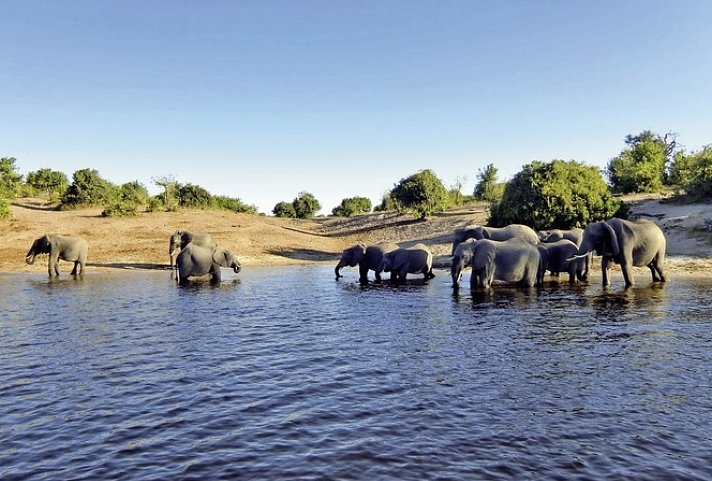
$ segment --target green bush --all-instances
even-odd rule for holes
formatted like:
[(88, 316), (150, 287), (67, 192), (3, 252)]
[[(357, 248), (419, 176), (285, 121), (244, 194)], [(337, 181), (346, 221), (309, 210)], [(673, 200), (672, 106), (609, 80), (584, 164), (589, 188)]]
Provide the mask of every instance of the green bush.
[(277, 203), (273, 209), (273, 213), (276, 217), (289, 218), (296, 218), (296, 212), (292, 203), (282, 201)]
[(681, 193), (684, 192), (693, 198), (701, 200), (712, 198), (712, 144), (703, 147), (700, 151), (687, 154), (683, 152), (676, 153), (670, 169), (670, 182), (677, 191)]
[(233, 198), (225, 196), (212, 196), (212, 205), (214, 208), (232, 211), (238, 213), (257, 214), (257, 207), (254, 205), (246, 204), (238, 198)]
[(627, 147), (616, 157), (610, 160), (607, 167), (607, 173), (614, 191), (622, 193), (651, 192), (659, 192), (663, 190), (666, 178), (665, 174), (667, 159), (675, 145), (673, 140), (671, 144), (667, 141), (667, 135), (663, 138), (649, 131), (645, 131), (637, 136), (626, 136)]
[(483, 201), (491, 203), (498, 202), (502, 197), (504, 192), (505, 184), (506, 183), (498, 182), (498, 169), (492, 164), (488, 164), (484, 170), (479, 170), (477, 175), (478, 180), (473, 193), (474, 200)]
[(92, 169), (84, 169), (76, 171), (73, 175), (73, 182), (61, 197), (61, 201), (62, 207), (70, 207), (100, 205), (107, 205), (115, 201), (119, 194), (119, 189), (113, 184), (102, 178), (96, 170)]
[(294, 199), (292, 204), (297, 218), (303, 218), (301, 219), (311, 218), (321, 209), (321, 205), (317, 199), (310, 193), (306, 192), (300, 192), (298, 196)]
[(331, 210), (333, 216), (350, 217), (354, 215), (366, 213), (370, 212), (372, 208), (372, 204), (369, 198), (356, 196), (354, 197), (346, 198), (342, 200), (340, 205)]
[(16, 197), (19, 193), (22, 183), (22, 175), (17, 172), (16, 159), (13, 157), (2, 157), (0, 160), (0, 196), (11, 199)]
[(10, 206), (9, 202), (5, 199), (0, 198), (0, 219), (8, 219), (12, 217)]
[(526, 166), (507, 183), (501, 201), (492, 206), (488, 224), (495, 226), (502, 226), (514, 223), (525, 224), (537, 230), (555, 228), (583, 227), (590, 222), (607, 219), (623, 212), (619, 201), (613, 198), (606, 183), (598, 169), (573, 161), (555, 160), (549, 163), (536, 161)]
[(106, 207), (102, 212), (102, 216), (107, 217), (127, 217), (136, 216), (138, 213), (138, 207), (136, 203), (128, 201), (122, 200), (117, 200)]
[(210, 207), (212, 202), (212, 196), (207, 190), (200, 186), (189, 183), (182, 185), (178, 184), (176, 191), (176, 195), (178, 202), (181, 207), (192, 208), (206, 209)]
[(384, 193), (382, 197), (381, 203), (373, 208), (374, 212), (400, 211), (404, 210), (391, 195), (391, 191), (387, 191), (389, 192)]
[(51, 201), (55, 201), (59, 200), (61, 196), (67, 189), (69, 185), (67, 177), (63, 172), (57, 171), (48, 168), (44, 168), (33, 172), (29, 172), (26, 177), (26, 183), (34, 189), (38, 194), (46, 196)]
[(448, 202), (448, 194), (447, 190), (440, 179), (430, 170), (426, 169), (401, 180), (391, 191), (391, 196), (396, 203), (404, 209), (410, 210), (417, 218), (424, 219), (437, 211), (443, 211), (447, 208)]

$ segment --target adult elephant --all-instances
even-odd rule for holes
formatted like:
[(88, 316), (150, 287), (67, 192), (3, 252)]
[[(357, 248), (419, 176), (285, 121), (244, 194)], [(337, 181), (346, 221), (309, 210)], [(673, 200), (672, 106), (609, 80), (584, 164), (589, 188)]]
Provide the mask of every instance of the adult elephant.
[(399, 248), (383, 255), (383, 258), (377, 270), (377, 275), (382, 271), (391, 272), (391, 280), (398, 282), (405, 282), (407, 274), (424, 274), (424, 280), (428, 280), (435, 277), (432, 271), (432, 265), (433, 255), (429, 248), (422, 243), (418, 243), (411, 247), (407, 248)]
[(663, 268), (665, 261), (666, 239), (661, 229), (653, 222), (646, 220), (629, 221), (617, 218), (613, 218), (606, 221), (588, 224), (585, 228), (582, 241), (579, 247), (579, 258), (594, 252), (602, 257), (602, 282), (605, 287), (610, 284), (609, 270), (611, 261), (620, 264), (626, 286), (634, 286), (632, 267), (648, 266), (651, 272), (653, 282), (666, 282)]
[(28, 252), (25, 259), (28, 264), (33, 264), (36, 256), (42, 254), (49, 254), (48, 267), (48, 271), (50, 278), (54, 275), (59, 276), (59, 270), (58, 263), (59, 259), (67, 261), (74, 262), (74, 266), (71, 275), (75, 276), (83, 273), (86, 262), (88, 250), (88, 245), (86, 241), (79, 237), (48, 234), (35, 240)]
[(170, 238), (169, 245), (169, 250), (170, 264), (171, 270), (174, 266), (174, 258), (175, 254), (178, 249), (184, 249), (188, 244), (192, 242), (196, 245), (209, 248), (216, 248), (217, 244), (213, 240), (209, 233), (193, 233), (186, 231), (177, 230)]
[(496, 241), (485, 239), (461, 243), (455, 250), (451, 271), (453, 286), (457, 290), (463, 269), (470, 267), (472, 271), (470, 284), (472, 290), (479, 288), (490, 288), (494, 280), (531, 287), (536, 284), (540, 260), (540, 255), (536, 246), (529, 241), (517, 238), (513, 238), (503, 241)]
[(210, 275), (210, 281), (217, 284), (221, 279), (221, 267), (232, 268), (235, 273), (240, 273), (241, 267), (236, 258), (229, 251), (224, 249), (203, 247), (191, 242), (186, 245), (186, 247), (181, 250), (176, 259), (176, 265), (178, 272), (178, 282), (183, 284), (191, 277)]
[(561, 272), (567, 272), (569, 276), (569, 282), (574, 284), (577, 280), (584, 280), (584, 271), (585, 259), (579, 259), (574, 257), (578, 254), (578, 248), (575, 243), (567, 239), (563, 239), (556, 242), (552, 242), (542, 243), (537, 245), (540, 255), (540, 262), (537, 280), (538, 285), (542, 284), (546, 271), (550, 271), (553, 275), (557, 275)]
[(344, 250), (340, 259), (335, 268), (335, 272), (336, 280), (343, 276), (340, 274), (340, 270), (345, 267), (355, 267), (357, 264), (359, 268), (359, 280), (361, 284), (367, 284), (368, 280), (368, 271), (372, 270), (376, 272), (375, 277), (377, 282), (381, 282), (380, 272), (378, 268), (382, 260), (384, 255), (399, 248), (397, 244), (389, 242), (381, 242), (367, 247), (363, 244), (358, 244)]
[(456, 249), (459, 244), (469, 239), (473, 239), (477, 240), (484, 239), (503, 241), (514, 238), (526, 240), (536, 245), (540, 242), (536, 232), (531, 228), (525, 225), (519, 224), (511, 224), (502, 228), (482, 226), (477, 226), (466, 229), (456, 229), (454, 233), (454, 239), (452, 247), (451, 255), (454, 255)]

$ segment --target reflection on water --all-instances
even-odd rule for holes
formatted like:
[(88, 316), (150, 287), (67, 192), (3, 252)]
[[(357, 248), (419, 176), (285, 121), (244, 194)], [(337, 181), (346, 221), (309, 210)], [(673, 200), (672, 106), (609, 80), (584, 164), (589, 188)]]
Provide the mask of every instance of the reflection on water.
[(552, 479), (711, 479), (710, 441), (712, 324), (707, 303), (712, 287), (710, 281), (689, 279), (618, 289), (555, 282), (534, 290), (502, 287), (472, 294), (467, 286), (454, 294), (445, 271), (429, 282), (413, 280), (404, 285), (358, 285), (357, 273), (334, 282), (332, 267), (250, 268), (216, 286), (202, 281), (178, 287), (168, 272), (88, 273), (81, 279), (50, 280), (44, 275), (0, 275), (0, 479), (19, 479)]

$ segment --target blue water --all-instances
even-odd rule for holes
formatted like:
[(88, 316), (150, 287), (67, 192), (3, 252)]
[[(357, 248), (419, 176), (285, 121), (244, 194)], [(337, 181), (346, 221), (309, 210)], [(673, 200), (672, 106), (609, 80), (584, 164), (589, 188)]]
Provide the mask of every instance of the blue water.
[(179, 288), (166, 272), (88, 273), (80, 280), (51, 281), (43, 274), (0, 276), (0, 479), (7, 480), (375, 479), (558, 479), (693, 480), (712, 479), (712, 320), (709, 304), (712, 282), (700, 279), (675, 279), (663, 286), (642, 285), (631, 289), (554, 283), (538, 289), (500, 288), (472, 296), (465, 280), (459, 294), (454, 296), (447, 273), (440, 270), (431, 282), (411, 281), (405, 286), (359, 286), (355, 268), (338, 281), (333, 280), (333, 266), (302, 267), (248, 268), (216, 287), (202, 282)]

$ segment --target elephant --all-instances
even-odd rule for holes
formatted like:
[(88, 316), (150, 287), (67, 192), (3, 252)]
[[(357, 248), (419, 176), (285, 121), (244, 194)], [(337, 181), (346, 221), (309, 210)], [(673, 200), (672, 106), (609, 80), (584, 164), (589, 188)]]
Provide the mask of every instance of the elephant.
[(458, 289), (462, 271), (468, 267), (472, 268), (470, 285), (472, 290), (479, 288), (489, 288), (495, 280), (531, 287), (536, 285), (540, 261), (540, 253), (536, 246), (527, 240), (515, 238), (502, 241), (495, 241), (487, 239), (483, 239), (461, 243), (455, 250), (451, 270), (451, 274), (454, 288)]
[(236, 258), (226, 249), (204, 247), (191, 242), (186, 247), (181, 250), (176, 259), (176, 265), (178, 272), (178, 283), (183, 284), (187, 281), (189, 277), (202, 276), (209, 274), (211, 283), (218, 283), (221, 279), (221, 267), (232, 268), (235, 273), (240, 273), (241, 267)]
[(581, 258), (595, 252), (602, 257), (601, 269), (603, 286), (610, 285), (609, 271), (611, 261), (620, 264), (626, 287), (635, 285), (632, 267), (648, 266), (651, 272), (653, 282), (666, 282), (663, 268), (665, 261), (666, 239), (661, 229), (653, 222), (646, 220), (630, 221), (618, 218), (612, 218), (606, 221), (590, 223), (585, 227), (582, 241), (579, 247), (579, 253), (576, 257)]
[(48, 234), (35, 240), (32, 245), (26, 256), (26, 263), (33, 264), (36, 256), (40, 254), (49, 254), (48, 271), (50, 278), (54, 275), (59, 276), (58, 259), (74, 262), (74, 266), (71, 275), (75, 276), (83, 273), (86, 262), (88, 250), (88, 243), (83, 239), (78, 237)]
[(359, 280), (361, 284), (367, 284), (368, 280), (368, 271), (372, 270), (376, 271), (376, 282), (381, 282), (380, 272), (378, 268), (382, 260), (384, 255), (399, 248), (398, 244), (387, 242), (381, 242), (367, 247), (361, 243), (344, 250), (339, 262), (335, 268), (335, 275), (337, 280), (341, 277), (340, 270), (345, 266), (353, 267), (359, 265)]
[(482, 226), (476, 226), (472, 228), (464, 229), (456, 229), (454, 233), (454, 239), (452, 247), (451, 255), (454, 255), (457, 245), (469, 239), (487, 239), (501, 241), (513, 238), (518, 238), (526, 240), (537, 245), (540, 241), (535, 231), (526, 225), (518, 224), (511, 224), (502, 228)]
[(407, 274), (424, 274), (424, 280), (428, 280), (435, 277), (432, 271), (432, 267), (433, 255), (429, 248), (422, 243), (418, 243), (408, 248), (399, 248), (385, 254), (376, 272), (378, 276), (382, 271), (391, 272), (391, 280), (398, 282), (405, 282)]
[(547, 270), (556, 276), (561, 272), (567, 272), (569, 275), (569, 282), (574, 284), (577, 280), (584, 280), (584, 269), (585, 259), (572, 258), (578, 254), (578, 248), (574, 242), (566, 239), (563, 239), (556, 242), (545, 242), (537, 245), (540, 255), (540, 263), (537, 282), (539, 285), (543, 284), (543, 279)]
[(216, 248), (217, 244), (213, 241), (211, 236), (206, 233), (193, 233), (186, 231), (177, 230), (170, 238), (169, 249), (170, 264), (171, 270), (174, 266), (174, 257), (177, 249), (183, 249), (191, 242), (199, 246), (211, 248)]
[(537, 231), (537, 234), (540, 242), (546, 243), (557, 242), (563, 239), (566, 239), (571, 241), (578, 246), (579, 246), (583, 236), (584, 229), (578, 228), (573, 228), (564, 230), (560, 229), (556, 229)]

